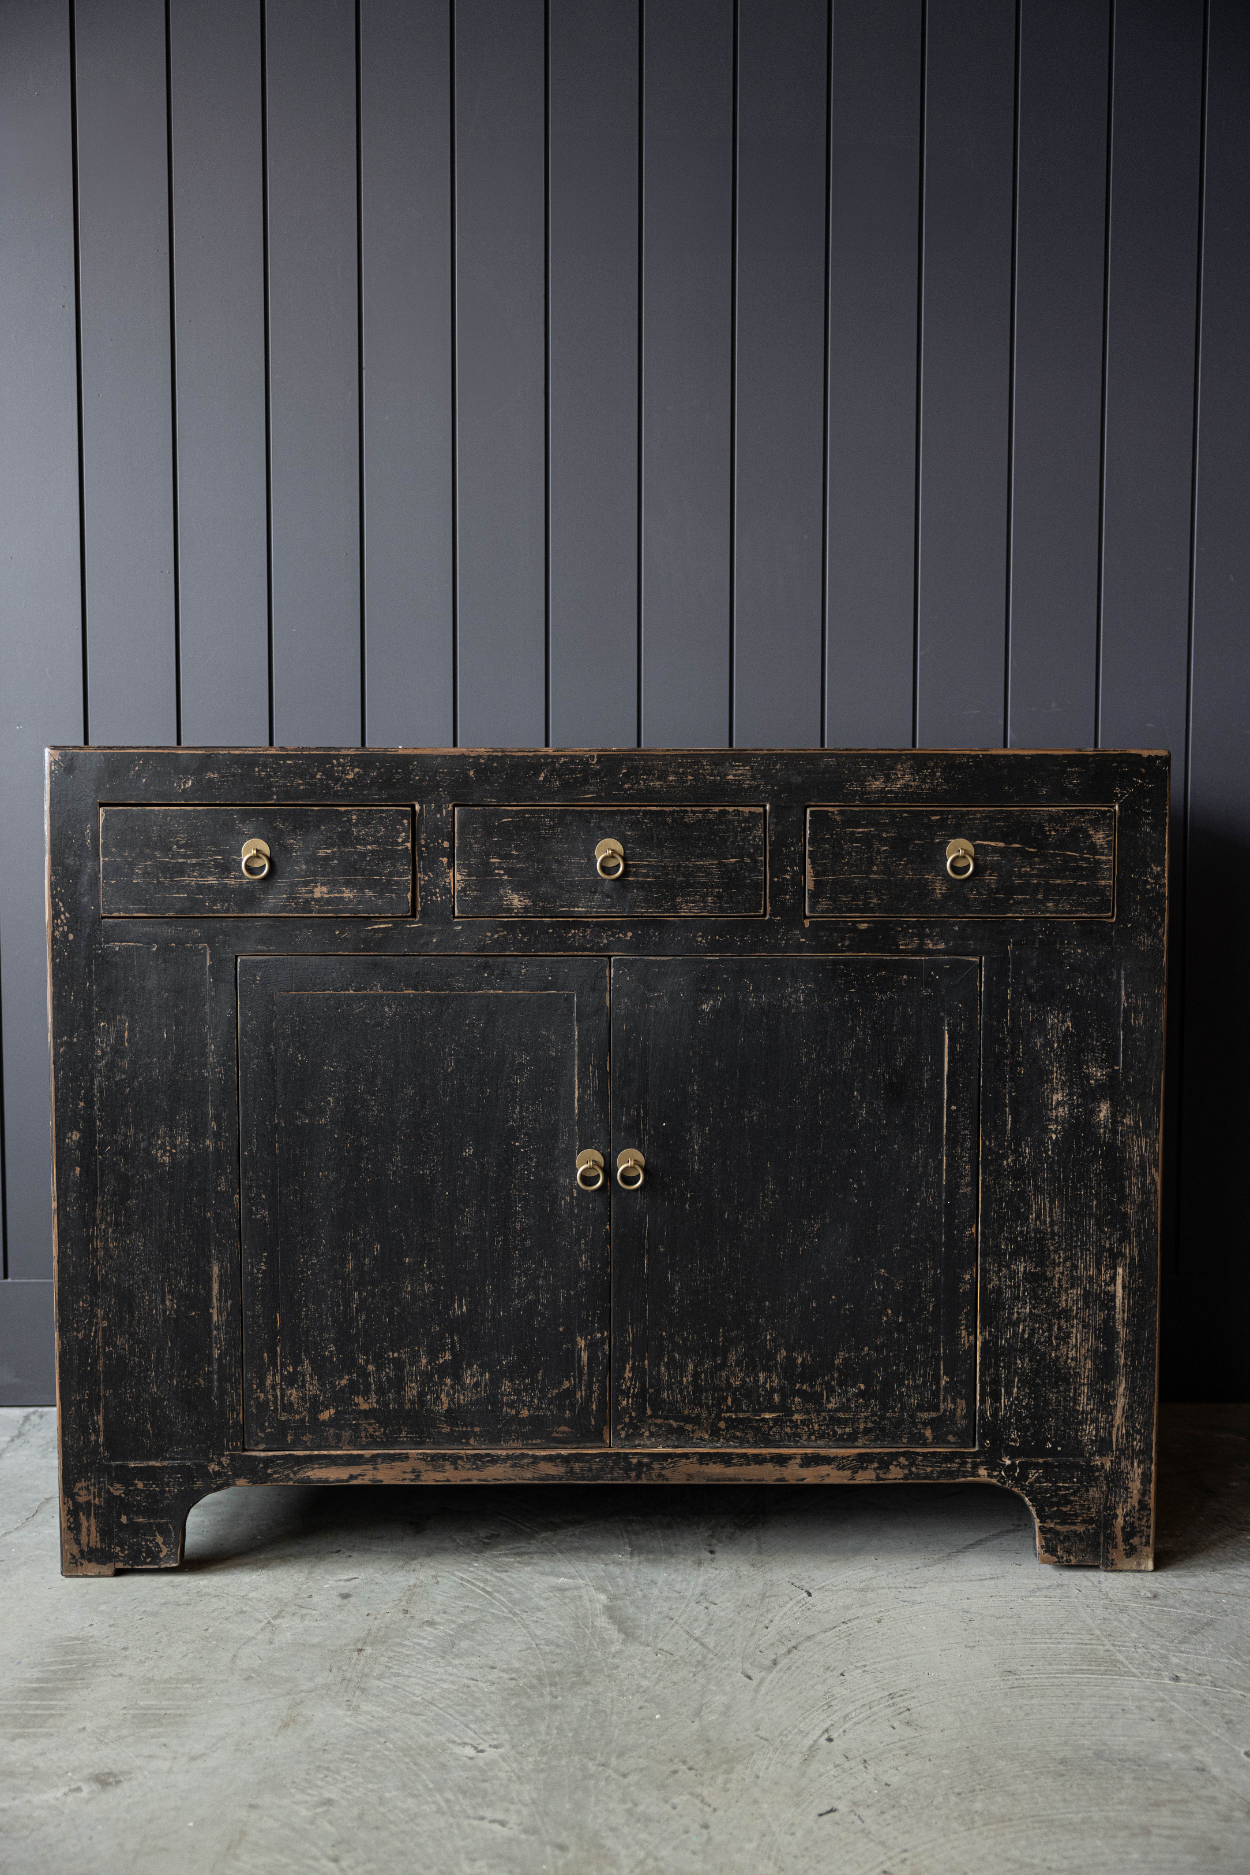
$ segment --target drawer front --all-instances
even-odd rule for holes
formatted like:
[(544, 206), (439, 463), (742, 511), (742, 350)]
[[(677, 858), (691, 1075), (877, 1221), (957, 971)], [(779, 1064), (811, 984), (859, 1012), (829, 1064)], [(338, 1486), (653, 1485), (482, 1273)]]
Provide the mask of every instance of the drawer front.
[[(881, 808), (811, 807), (807, 812), (807, 917), (1110, 917), (1114, 914), (1115, 816), (1114, 808), (954, 808)], [(972, 848), (969, 856), (947, 852), (957, 840)]]
[[(761, 917), (765, 911), (765, 810), (761, 807), (464, 807), (456, 808), (456, 915), (463, 918), (685, 916)], [(617, 877), (601, 877), (596, 850), (607, 839), (619, 844), (623, 864)], [(609, 871), (616, 861), (609, 855), (601, 862)]]
[[(104, 916), (174, 917), (241, 916), (407, 917), (413, 913), (413, 810), (407, 807), (330, 808), (326, 807), (106, 807), (101, 810), (101, 908)], [(268, 870), (260, 877), (245, 875), (242, 863), (243, 846), (255, 839), (269, 848)], [(249, 862), (256, 871), (264, 857)]]

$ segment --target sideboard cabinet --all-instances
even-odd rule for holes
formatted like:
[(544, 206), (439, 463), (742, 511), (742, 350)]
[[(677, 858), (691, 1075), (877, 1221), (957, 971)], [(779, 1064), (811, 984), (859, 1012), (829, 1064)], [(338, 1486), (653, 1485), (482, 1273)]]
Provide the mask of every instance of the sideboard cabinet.
[(1008, 1486), (1032, 1506), (1042, 1561), (1151, 1566), (1168, 769), (1162, 753), (56, 750), (49, 751), (49, 907), (63, 1568), (74, 1575), (177, 1564), (194, 1501), (225, 1485), (278, 1482), (970, 1480)]

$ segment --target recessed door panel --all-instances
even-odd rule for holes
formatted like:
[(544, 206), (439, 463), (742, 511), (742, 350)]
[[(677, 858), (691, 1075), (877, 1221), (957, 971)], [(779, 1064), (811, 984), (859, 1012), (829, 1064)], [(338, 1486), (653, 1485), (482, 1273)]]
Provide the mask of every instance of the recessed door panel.
[(240, 1098), (247, 1431), (250, 1445), (313, 1447), (602, 1442), (607, 1424), (608, 1195), (577, 1188), (576, 1152), (607, 1140), (607, 965), (588, 959), (245, 957), (239, 963)]
[(976, 959), (847, 958), (617, 959), (613, 966), (613, 1159), (630, 1147), (643, 1151), (646, 1173), (637, 1191), (613, 1190), (613, 1440), (623, 1444), (971, 1446), (975, 1441), (980, 966)]

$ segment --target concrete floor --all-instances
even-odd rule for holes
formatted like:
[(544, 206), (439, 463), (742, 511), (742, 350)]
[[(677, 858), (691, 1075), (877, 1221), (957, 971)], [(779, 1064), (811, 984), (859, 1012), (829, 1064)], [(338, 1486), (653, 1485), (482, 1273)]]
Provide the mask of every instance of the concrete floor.
[(183, 1571), (65, 1582), (57, 1575), (54, 1414), (43, 1409), (0, 1413), (0, 1866), (19, 1872), (392, 1871), (660, 1875), (1014, 1875), (1014, 1871), (1250, 1871), (1250, 1408), (1179, 1408), (1167, 1414), (1161, 1480), (1162, 1558), (1154, 1576), (1039, 1568), (1024, 1505), (986, 1486), (645, 1489), (232, 1490), (192, 1512)]

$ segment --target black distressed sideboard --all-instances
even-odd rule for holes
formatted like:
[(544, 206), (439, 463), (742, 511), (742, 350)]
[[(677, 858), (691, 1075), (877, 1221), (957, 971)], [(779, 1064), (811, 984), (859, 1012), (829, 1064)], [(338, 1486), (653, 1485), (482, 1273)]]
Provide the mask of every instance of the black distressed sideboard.
[(64, 749), (49, 751), (49, 920), (63, 1569), (74, 1575), (177, 1564), (195, 1500), (229, 1484), (296, 1482), (977, 1480), (1008, 1486), (1032, 1506), (1042, 1561), (1151, 1567), (1169, 758), (1153, 752), (646, 752)]

